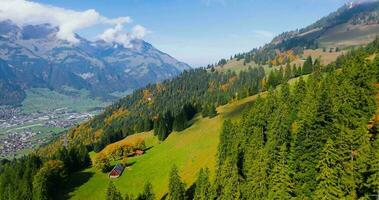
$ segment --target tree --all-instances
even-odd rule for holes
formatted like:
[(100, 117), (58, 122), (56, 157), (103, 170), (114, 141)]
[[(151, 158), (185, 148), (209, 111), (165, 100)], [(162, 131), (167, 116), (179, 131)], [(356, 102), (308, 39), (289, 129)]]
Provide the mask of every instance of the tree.
[(376, 192), (377, 195), (379, 195), (379, 149), (378, 151), (379, 144), (379, 140), (377, 139), (374, 143), (373, 147), (372, 148), (372, 157), (370, 163), (370, 167), (369, 171), (371, 175), (370, 176), (368, 179), (368, 182), (373, 191)]
[(142, 193), (138, 196), (137, 200), (154, 200), (155, 198), (155, 193), (154, 195), (152, 184), (150, 182), (146, 182), (148, 183), (145, 183), (144, 189)]
[(340, 173), (343, 169), (339, 161), (340, 159), (334, 143), (332, 139), (328, 139), (328, 140), (321, 154), (321, 158), (319, 162), (317, 167), (319, 171), (317, 178), (318, 183), (316, 191), (314, 193), (314, 199), (326, 200), (341, 199), (344, 197), (344, 192), (339, 183), (340, 181)]
[(211, 200), (213, 195), (212, 191), (212, 187), (209, 178), (209, 169), (207, 168), (205, 169), (201, 169), (198, 175), (197, 182), (196, 180), (195, 186), (195, 190), (194, 199), (199, 200)]
[(113, 182), (110, 181), (106, 192), (106, 200), (123, 200), (122, 196), (120, 192), (118, 190), (114, 185)]
[(313, 69), (313, 61), (311, 56), (308, 56), (305, 62), (304, 61), (302, 72), (303, 70), (303, 75), (312, 73)]
[(276, 200), (286, 199), (290, 199), (292, 196), (293, 188), (293, 184), (291, 179), (289, 175), (289, 170), (287, 162), (287, 151), (286, 146), (284, 143), (280, 148), (278, 159), (270, 175), (270, 182), (268, 195), (268, 199), (273, 199), (271, 200), (278, 199)]
[(100, 154), (96, 155), (94, 162), (94, 167), (104, 173), (109, 171), (110, 169), (111, 171), (111, 167), (110, 162), (106, 155), (103, 153), (98, 153)]
[(285, 72), (284, 77), (285, 81), (287, 81), (293, 77), (293, 74), (291, 66), (289, 62), (288, 62), (285, 68)]
[(38, 200), (44, 200), (53, 199), (53, 198), (58, 190), (63, 187), (67, 179), (67, 173), (65, 169), (64, 164), (62, 161), (56, 160), (50, 160), (48, 161), (47, 161), (34, 177), (33, 182), (33, 199)]
[(178, 168), (174, 165), (171, 170), (169, 180), (169, 185), (168, 200), (185, 200), (186, 198), (186, 194), (185, 185), (180, 178)]
[(212, 104), (209, 109), (208, 116), (211, 118), (215, 117), (216, 115), (217, 117), (217, 113), (216, 108), (214, 104)]
[(184, 111), (184, 110), (180, 112), (175, 118), (173, 124), (173, 130), (177, 131), (181, 131), (185, 129), (186, 127), (187, 129), (187, 120), (186, 115)]

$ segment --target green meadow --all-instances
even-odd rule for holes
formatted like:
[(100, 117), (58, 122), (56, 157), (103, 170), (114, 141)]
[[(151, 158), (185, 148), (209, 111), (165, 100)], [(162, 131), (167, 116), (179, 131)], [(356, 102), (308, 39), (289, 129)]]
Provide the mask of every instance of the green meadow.
[[(112, 180), (116, 186), (123, 194), (127, 193), (137, 195), (143, 188), (146, 181), (150, 181), (153, 185), (154, 191), (159, 198), (164, 196), (168, 189), (168, 177), (171, 167), (175, 164), (179, 168), (182, 178), (189, 188), (193, 184), (197, 176), (198, 171), (204, 167), (209, 167), (213, 177), (215, 169), (216, 155), (219, 139), (219, 134), (221, 130), (224, 119), (238, 120), (242, 111), (253, 102), (256, 96), (252, 96), (247, 98), (233, 102), (227, 105), (218, 108), (218, 116), (211, 118), (202, 118), (199, 114), (194, 118), (190, 127), (181, 132), (173, 132), (165, 141), (160, 143), (154, 137), (152, 132), (147, 133), (140, 133), (147, 135), (146, 144), (151, 147), (144, 155), (137, 157), (133, 157), (128, 160), (128, 166), (120, 178)], [(62, 197), (73, 199), (105, 199), (105, 193), (110, 180), (105, 173), (101, 173), (92, 167), (83, 171), (73, 174), (68, 188)], [(91, 158), (95, 154), (91, 153)]]

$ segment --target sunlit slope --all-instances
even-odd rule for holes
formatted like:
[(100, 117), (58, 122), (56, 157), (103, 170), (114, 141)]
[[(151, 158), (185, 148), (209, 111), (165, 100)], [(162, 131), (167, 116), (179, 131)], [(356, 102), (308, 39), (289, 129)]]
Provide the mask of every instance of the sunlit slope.
[[(233, 102), (227, 105), (218, 108), (219, 115), (211, 119), (207, 118), (202, 118), (199, 114), (194, 118), (192, 126), (181, 132), (173, 132), (164, 142), (160, 143), (155, 139), (152, 132), (142, 133), (147, 139), (147, 146), (154, 145), (151, 149), (147, 150), (146, 154), (139, 157), (130, 158), (128, 162), (130, 165), (119, 179), (114, 180), (115, 185), (123, 194), (127, 193), (138, 194), (143, 188), (144, 182), (149, 181), (152, 183), (157, 196), (161, 197), (167, 192), (169, 172), (173, 164), (177, 165), (180, 170), (183, 179), (189, 188), (196, 178), (197, 173), (201, 168), (206, 167), (210, 168), (213, 176), (215, 166), (217, 149), (219, 139), (219, 135), (224, 119), (238, 120), (241, 113), (244, 109), (253, 102), (256, 96), (252, 96), (247, 98)], [(69, 184), (71, 188), (67, 195), (72, 199), (105, 199), (105, 193), (109, 180), (106, 174), (100, 173), (93, 168), (74, 174)]]

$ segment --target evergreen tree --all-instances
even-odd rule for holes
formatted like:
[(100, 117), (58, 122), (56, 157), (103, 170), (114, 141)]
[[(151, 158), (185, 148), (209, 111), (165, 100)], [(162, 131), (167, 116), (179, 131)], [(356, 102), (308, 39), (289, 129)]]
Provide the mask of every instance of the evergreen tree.
[(171, 170), (170, 175), (169, 182), (169, 186), (168, 199), (171, 200), (185, 200), (186, 198), (186, 194), (185, 185), (180, 178), (178, 168), (174, 165)]
[(185, 129), (186, 127), (187, 129), (187, 122), (186, 115), (184, 111), (180, 112), (175, 118), (173, 124), (173, 130), (176, 131), (181, 131)]
[(303, 75), (312, 73), (313, 69), (313, 61), (311, 56), (308, 56), (306, 60), (303, 65), (303, 69), (302, 67), (303, 74), (302, 72)]
[(370, 160), (370, 166), (369, 173), (370, 171), (370, 176), (368, 179), (368, 183), (373, 192), (375, 192), (377, 196), (378, 194), (379, 196), (379, 149), (378, 151), (379, 144), (379, 140), (377, 139), (374, 144), (372, 150), (371, 156), (372, 154), (372, 156)]
[(63, 161), (51, 160), (47, 161), (34, 177), (33, 180), (33, 199), (38, 200), (46, 200), (51, 199), (55, 196), (57, 191), (62, 187), (63, 187), (67, 179), (67, 173), (65, 169)]
[(149, 182), (147, 182), (144, 187), (144, 189), (142, 193), (138, 196), (137, 200), (154, 200), (155, 198), (155, 193), (154, 195), (152, 184)]
[(111, 181), (110, 180), (106, 193), (106, 200), (123, 200), (122, 196), (121, 194)]
[(279, 200), (284, 199), (290, 199), (292, 196), (293, 188), (293, 184), (290, 176), (289, 175), (289, 168), (287, 162), (287, 152), (286, 145), (281, 145), (278, 157), (278, 162), (276, 162), (274, 167), (270, 175), (270, 182), (268, 194), (268, 199), (275, 199)]
[(217, 113), (216, 108), (214, 104), (212, 104), (209, 109), (208, 116), (211, 118), (215, 117), (216, 115), (217, 117)]
[(340, 158), (334, 143), (332, 139), (329, 139), (326, 144), (321, 154), (319, 163), (317, 167), (319, 171), (317, 178), (318, 184), (315, 192), (314, 193), (314, 199), (326, 200), (341, 199), (344, 197), (344, 193), (339, 182), (340, 182), (340, 173), (343, 169), (340, 162), (339, 163)]
[(209, 169), (207, 168), (205, 169), (201, 169), (198, 175), (198, 178), (195, 184), (196, 188), (195, 189), (194, 199), (197, 200), (211, 200), (213, 196), (211, 182), (210, 184), (209, 175)]
[(289, 62), (288, 62), (285, 68), (284, 80), (287, 81), (293, 77), (293, 74), (291, 66)]

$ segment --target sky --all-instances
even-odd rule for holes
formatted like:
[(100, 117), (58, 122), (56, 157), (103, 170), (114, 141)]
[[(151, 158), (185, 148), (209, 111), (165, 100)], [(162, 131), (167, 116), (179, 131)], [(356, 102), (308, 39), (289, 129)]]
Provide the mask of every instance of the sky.
[(19, 23), (38, 23), (45, 22), (60, 26), (59, 37), (76, 43), (73, 33), (77, 33), (90, 40), (101, 39), (111, 42), (119, 42), (128, 47), (131, 39), (143, 39), (162, 51), (194, 67), (204, 66), (240, 52), (245, 52), (269, 42), (274, 36), (283, 32), (304, 27), (342, 6), (348, 0), (95, 0), (34, 0), (30, 1), (22, 0), (0, 0), (0, 20), (9, 16)]

